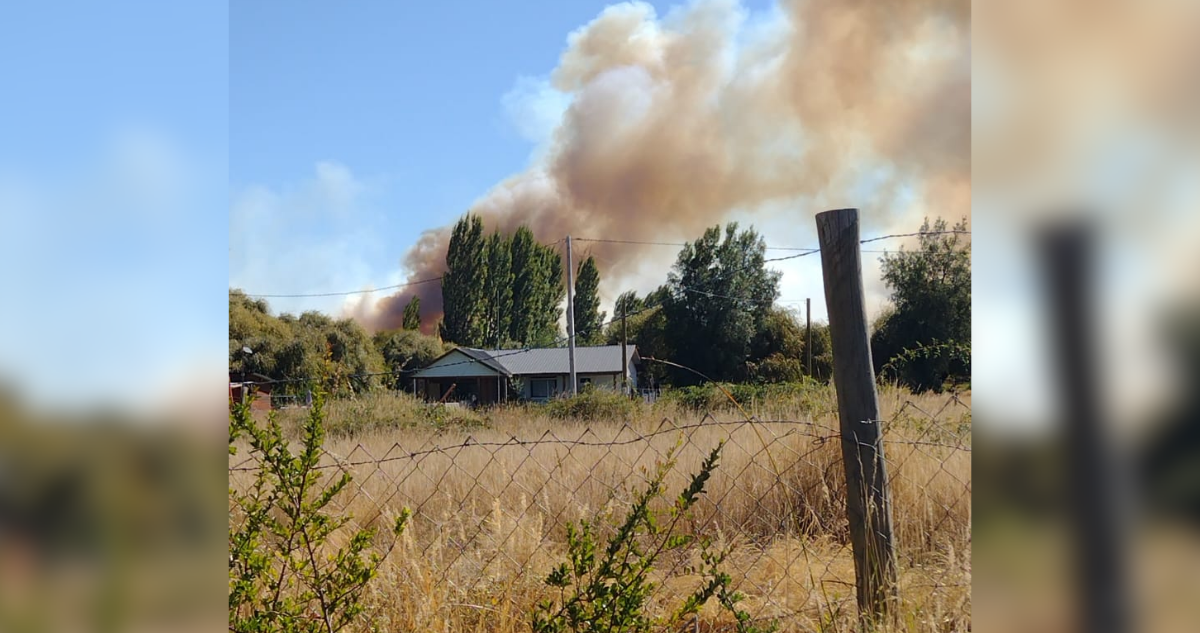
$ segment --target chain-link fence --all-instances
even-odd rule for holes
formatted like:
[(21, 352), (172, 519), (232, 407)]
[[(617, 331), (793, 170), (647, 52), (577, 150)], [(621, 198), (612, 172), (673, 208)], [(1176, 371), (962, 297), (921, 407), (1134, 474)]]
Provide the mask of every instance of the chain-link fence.
[[(845, 512), (845, 484), (832, 388), (826, 390), (824, 404), (784, 418), (766, 411), (693, 411), (657, 404), (628, 419), (593, 422), (555, 420), (519, 409), (481, 429), (402, 428), (328, 440), (321, 467), (330, 474), (351, 473), (353, 481), (334, 503), (357, 527), (389, 521), (407, 507), (413, 512), (410, 525), (370, 586), (368, 614), (382, 631), (528, 631), (534, 604), (553, 593), (544, 581), (551, 569), (566, 559), (567, 526), (586, 519), (610, 535), (659, 463), (670, 454), (676, 461), (664, 484), (668, 500), (678, 494), (709, 452), (724, 439), (720, 462), (691, 518), (678, 527), (729, 552), (723, 565), (733, 588), (746, 596), (739, 606), (758, 623), (776, 623), (781, 631), (848, 630), (856, 629), (855, 580)], [(971, 436), (969, 395), (915, 396), (893, 389), (882, 396), (885, 450), (891, 487), (901, 603), (896, 622), (901, 630), (958, 631), (970, 628), (970, 566)], [(697, 548), (661, 560), (653, 575), (660, 582), (652, 608), (669, 609), (696, 587)], [(686, 630), (734, 631), (732, 618), (709, 605)], [(230, 463), (231, 486), (246, 485), (256, 467), (254, 458), (240, 453)]]

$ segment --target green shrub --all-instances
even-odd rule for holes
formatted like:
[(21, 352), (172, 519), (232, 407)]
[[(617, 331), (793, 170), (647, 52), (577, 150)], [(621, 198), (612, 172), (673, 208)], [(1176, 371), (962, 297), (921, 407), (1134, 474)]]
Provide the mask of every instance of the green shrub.
[(723, 411), (737, 406), (728, 398), (732, 396), (739, 404), (748, 405), (756, 398), (761, 398), (764, 391), (763, 386), (747, 383), (704, 383), (702, 384), (664, 390), (661, 399), (668, 402), (672, 402), (684, 408), (699, 411)]
[[(486, 418), (478, 412), (467, 408), (426, 402), (404, 392), (379, 392), (355, 397), (331, 400), (326, 406), (323, 425), (331, 437), (354, 437), (369, 433), (397, 429), (426, 428), (437, 430), (456, 428), (474, 429), (486, 426)], [(297, 436), (307, 416), (305, 410), (297, 408), (281, 411), (280, 416), (284, 422), (283, 426), (290, 436)]]
[(636, 415), (641, 409), (641, 401), (632, 399), (617, 392), (588, 387), (575, 396), (553, 399), (546, 406), (546, 414), (552, 418), (588, 421), (611, 420), (617, 419), (627, 420)]
[(578, 527), (568, 526), (568, 560), (553, 570), (545, 580), (546, 585), (559, 590), (561, 598), (544, 600), (535, 607), (532, 620), (534, 633), (642, 633), (658, 630), (676, 630), (712, 598), (733, 615), (738, 633), (752, 633), (760, 630), (750, 624), (750, 615), (736, 607), (744, 596), (730, 590), (731, 577), (719, 569), (729, 551), (714, 551), (706, 538), (700, 541), (702, 565), (698, 568), (684, 568), (684, 573), (699, 573), (703, 583), (679, 605), (661, 617), (651, 617), (646, 610), (658, 585), (649, 577), (660, 556), (693, 545), (694, 536), (676, 532), (677, 524), (688, 517), (718, 462), (723, 441), (706, 458), (700, 469), (666, 512), (655, 511), (652, 506), (663, 494), (663, 481), (674, 465), (679, 442), (657, 466), (647, 488), (636, 496), (633, 506), (606, 543), (599, 542), (596, 532), (588, 521), (582, 519)]
[(316, 394), (303, 430), (299, 454), (292, 453), (273, 412), (265, 428), (256, 425), (247, 404), (234, 405), (230, 418), (229, 453), (236, 454), (235, 441), (245, 435), (255, 462), (252, 485), (243, 493), (230, 486), (229, 569), (229, 630), (236, 632), (334, 632), (344, 628), (363, 612), (361, 593), (402, 531), (410, 514), (406, 508), (390, 527), (392, 539), (386, 549), (376, 546), (374, 528), (353, 530), (347, 543), (331, 554), (326, 554), (330, 536), (348, 523), (352, 517), (325, 509), (352, 480), (347, 472), (331, 482), (325, 482), (318, 467), (325, 435), (322, 394)]
[(664, 389), (660, 397), (660, 401), (675, 404), (683, 408), (699, 411), (714, 410), (721, 407), (721, 400), (728, 402), (727, 398), (708, 383), (698, 385)]

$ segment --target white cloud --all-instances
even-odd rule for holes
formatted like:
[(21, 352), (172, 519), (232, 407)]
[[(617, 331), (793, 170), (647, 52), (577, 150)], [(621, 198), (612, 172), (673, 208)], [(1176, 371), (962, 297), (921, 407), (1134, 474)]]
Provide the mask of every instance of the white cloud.
[(310, 186), (310, 190), (316, 198), (315, 202), (320, 205), (319, 209), (340, 214), (348, 214), (353, 212), (362, 195), (366, 189), (365, 185), (356, 178), (347, 167), (338, 163), (323, 161), (316, 164), (316, 179)]
[[(374, 189), (345, 166), (331, 161), (315, 164), (312, 176), (295, 187), (274, 188), (261, 185), (250, 186), (235, 195), (230, 208), (230, 286), (254, 294), (314, 294), (356, 291), (400, 283), (397, 270), (391, 265), (381, 272), (374, 263), (385, 246), (369, 199)], [(319, 297), (267, 297), (273, 311), (297, 313), (314, 309), (336, 315), (348, 306), (356, 305), (355, 295)]]
[(544, 145), (549, 142), (571, 102), (571, 96), (553, 88), (548, 79), (521, 76), (503, 97), (501, 103), (508, 121), (525, 139), (539, 146)]

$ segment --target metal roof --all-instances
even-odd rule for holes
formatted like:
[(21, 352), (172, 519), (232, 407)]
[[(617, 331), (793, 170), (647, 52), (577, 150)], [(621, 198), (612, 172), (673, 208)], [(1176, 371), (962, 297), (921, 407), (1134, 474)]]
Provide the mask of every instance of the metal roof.
[[(558, 374), (569, 373), (569, 349), (564, 347), (523, 350), (518, 352), (511, 350), (485, 350), (486, 353), (513, 375), (532, 374)], [(575, 364), (577, 373), (620, 373), (622, 368), (620, 345), (575, 348)], [(636, 357), (636, 346), (628, 345), (627, 355), (631, 365)]]
[[(555, 348), (543, 348), (523, 350), (487, 350), (463, 347), (456, 349), (479, 362), (507, 375), (563, 374), (569, 373), (569, 351), (567, 347)], [(608, 346), (597, 346), (575, 347), (576, 373), (620, 373), (622, 369), (620, 344)], [(626, 353), (630, 366), (638, 360), (636, 346), (628, 344)], [(420, 377), (420, 371), (414, 377)]]
[(460, 347), (456, 350), (478, 361), (482, 364), (506, 375), (511, 375), (511, 373), (503, 364), (492, 358), (493, 352), (485, 350), (465, 347)]

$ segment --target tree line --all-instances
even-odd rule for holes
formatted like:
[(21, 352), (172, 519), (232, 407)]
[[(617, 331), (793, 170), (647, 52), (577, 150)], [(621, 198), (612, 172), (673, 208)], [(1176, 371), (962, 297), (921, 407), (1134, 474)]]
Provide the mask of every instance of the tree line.
[[(481, 217), (469, 213), (454, 225), (446, 257), (447, 271), (442, 280), (443, 314), (432, 337), (420, 334), (420, 303), (417, 297), (404, 309), (403, 328), (370, 335), (351, 319), (333, 319), (317, 312), (273, 317), (264, 301), (251, 299), (239, 290), (230, 290), (230, 370), (252, 372), (276, 378), (328, 375), (336, 392), (403, 386), (397, 374), (353, 379), (349, 376), (417, 369), (455, 346), (507, 349), (566, 345), (559, 323), (566, 293), (562, 257), (553, 245), (539, 244), (528, 227), (485, 235)], [(811, 334), (811, 372), (807, 363), (809, 336), (797, 313), (778, 305), (780, 273), (765, 266), (765, 240), (752, 228), (743, 229), (733, 222), (711, 228), (681, 249), (665, 283), (643, 296), (629, 290), (616, 298), (612, 320), (599, 307), (600, 271), (593, 256), (585, 257), (576, 268), (574, 315), (577, 345), (618, 344), (624, 336), (643, 356), (669, 360), (688, 369), (649, 362), (641, 375), (656, 385), (689, 385), (709, 380), (740, 382), (828, 381), (833, 366), (827, 324), (814, 322)], [(882, 260), (882, 277), (890, 292), (890, 304), (872, 326), (871, 347), (877, 375), (917, 390), (940, 389), (950, 384), (970, 382), (970, 242), (949, 231), (944, 220), (924, 221), (917, 249), (886, 254)], [(965, 219), (953, 229), (966, 231)]]

